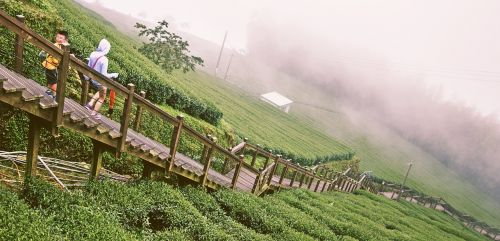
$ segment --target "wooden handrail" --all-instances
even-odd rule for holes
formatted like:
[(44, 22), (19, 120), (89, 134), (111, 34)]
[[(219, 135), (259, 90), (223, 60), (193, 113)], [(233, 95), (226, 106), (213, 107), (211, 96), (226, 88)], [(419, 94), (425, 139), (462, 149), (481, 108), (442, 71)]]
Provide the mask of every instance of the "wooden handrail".
[[(126, 97), (131, 97), (132, 103), (173, 125), (175, 128), (182, 129), (183, 132), (193, 137), (199, 141), (204, 145), (212, 146), (214, 150), (228, 157), (230, 161), (240, 163), (240, 158), (234, 154), (246, 147), (254, 149), (257, 153), (273, 159), (275, 164), (267, 166), (262, 172), (258, 170), (253, 166), (245, 162), (240, 164), (255, 174), (261, 173), (265, 173), (280, 164), (285, 164), (285, 161), (269, 152), (257, 146), (250, 144), (246, 140), (238, 145), (230, 151), (214, 143), (203, 135), (190, 127), (182, 124), (182, 120), (177, 119), (149, 101), (145, 97), (135, 93), (131, 94), (129, 89), (117, 82), (110, 79), (91, 68), (85, 63), (74, 56), (69, 56), (69, 66), (90, 78), (95, 80), (115, 91), (118, 95)], [(27, 27), (24, 23), (10, 16), (5, 12), (0, 9), (0, 24), (18, 35), (23, 37), (26, 41), (30, 42), (39, 48), (58, 59), (62, 61), (64, 52), (48, 40), (31, 29)], [(295, 164), (286, 162), (289, 170), (295, 170), (306, 175), (325, 180), (324, 178), (316, 176), (309, 170)], [(123, 149), (123, 140), (118, 148)], [(177, 138), (173, 138), (174, 141), (178, 141), (178, 135)], [(126, 133), (122, 129), (121, 132)], [(168, 171), (172, 168), (167, 168)], [(182, 128), (177, 127), (182, 126)]]
[(231, 149), (231, 153), (234, 154), (238, 152), (239, 150), (243, 149), (246, 144), (246, 142), (241, 142), (241, 143), (237, 145)]

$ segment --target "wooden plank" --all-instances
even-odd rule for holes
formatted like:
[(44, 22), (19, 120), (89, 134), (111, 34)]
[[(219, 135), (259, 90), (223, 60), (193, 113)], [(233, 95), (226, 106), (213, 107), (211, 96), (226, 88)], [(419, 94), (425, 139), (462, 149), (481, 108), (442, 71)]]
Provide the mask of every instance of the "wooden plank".
[(4, 89), (5, 93), (8, 93), (21, 92), (27, 89), (26, 88), (26, 87), (18, 85), (16, 85), (11, 81), (4, 81), (3, 84), (2, 88)]
[(52, 108), (57, 107), (58, 104), (57, 103), (53, 98), (46, 96), (44, 96), (44, 97), (40, 99), (39, 106), (43, 109), (48, 109)]
[(117, 138), (121, 137), (121, 133), (117, 132), (119, 131), (113, 130), (109, 132), (108, 135), (109, 137), (113, 139), (117, 139)]
[(231, 149), (231, 153), (234, 154), (238, 153), (236, 152), (244, 151), (244, 150), (246, 143), (247, 139), (245, 137), (244, 141), (239, 144)]

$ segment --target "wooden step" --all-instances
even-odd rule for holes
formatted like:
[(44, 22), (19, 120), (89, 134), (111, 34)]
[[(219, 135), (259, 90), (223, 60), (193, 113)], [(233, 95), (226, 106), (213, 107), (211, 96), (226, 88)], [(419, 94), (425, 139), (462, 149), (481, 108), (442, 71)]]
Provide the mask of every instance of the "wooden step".
[(14, 85), (12, 82), (8, 81), (4, 81), (2, 87), (6, 94), (7, 93), (13, 93), (26, 90), (26, 87), (18, 86)]
[(160, 152), (153, 148), (154, 149), (149, 150), (149, 155), (153, 157), (157, 157), (160, 153)]
[(76, 113), (72, 113), (70, 116), (70, 120), (71, 122), (76, 124), (77, 123), (83, 122), (84, 120), (88, 118), (88, 116), (83, 116), (79, 115)]
[(96, 127), (99, 125), (99, 122), (97, 122), (91, 118), (85, 118), (83, 122), (85, 127), (89, 129)]
[(113, 139), (116, 139), (122, 136), (122, 134), (115, 130), (113, 130), (109, 132), (108, 136)]
[(149, 152), (152, 148), (152, 147), (146, 144), (145, 144), (141, 146), (140, 149), (142, 152)]
[(165, 161), (170, 157), (169, 153), (163, 152), (159, 154), (158, 157), (160, 160)]
[(112, 129), (104, 125), (100, 125), (96, 128), (98, 129), (96, 130), (98, 134), (103, 134), (107, 133), (112, 130)]
[(142, 144), (143, 146), (143, 143), (138, 141), (134, 139), (130, 142), (130, 146), (135, 149), (139, 149)]
[(34, 95), (30, 93), (27, 91), (23, 91), (22, 96), (23, 101), (29, 102), (32, 101), (41, 100), (39, 99), (43, 98), (43, 95)]
[(51, 97), (47, 96), (43, 96), (40, 100), (39, 105), (42, 109), (48, 109), (53, 108), (58, 106), (57, 102)]

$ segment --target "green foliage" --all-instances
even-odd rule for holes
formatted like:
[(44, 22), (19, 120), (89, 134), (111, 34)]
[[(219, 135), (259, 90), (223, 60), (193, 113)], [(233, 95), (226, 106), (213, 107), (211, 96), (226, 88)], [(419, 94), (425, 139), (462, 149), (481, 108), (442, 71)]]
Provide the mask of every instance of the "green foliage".
[(6, 189), (2, 186), (0, 186), (0, 240), (60, 240), (61, 238), (55, 229), (51, 224), (53, 224), (53, 217), (42, 215), (39, 211), (31, 209), (31, 208), (16, 196), (16, 194)]
[[(173, 87), (168, 83), (170, 78), (151, 61), (145, 57), (138, 51), (137, 46), (133, 44), (124, 36), (117, 33), (115, 29), (99, 20), (94, 19), (92, 15), (83, 11), (74, 4), (66, 0), (58, 0), (51, 2), (44, 0), (23, 1), (5, 0), (0, 2), (0, 8), (12, 16), (20, 14), (25, 16), (27, 25), (46, 38), (52, 41), (57, 30), (64, 29), (69, 32), (71, 47), (79, 58), (86, 58), (95, 48), (99, 40), (103, 38), (108, 38), (113, 46), (109, 55), (110, 61), (110, 71), (120, 73), (120, 83), (124, 85), (131, 83), (135, 84), (138, 91), (143, 90), (148, 93), (147, 98), (156, 104), (168, 104), (195, 117), (200, 118), (214, 125), (220, 123), (223, 113), (207, 101), (203, 102)], [(40, 50), (27, 43), (25, 50), (25, 75), (45, 86), (45, 80), (43, 69), (37, 56)], [(14, 59), (14, 34), (4, 28), (0, 28), (0, 63), (12, 67)], [(68, 94), (73, 96), (77, 94), (70, 89)], [(72, 77), (72, 83), (78, 78)], [(116, 33), (116, 36), (108, 33)]]
[(222, 207), (227, 213), (231, 217), (244, 225), (253, 229), (260, 233), (271, 235), (274, 239), (283, 240), (314, 240), (310, 236), (296, 231), (287, 226), (284, 221), (268, 213), (259, 201), (254, 195), (247, 193), (243, 193), (226, 190), (222, 190), (215, 193), (215, 197)]
[(139, 36), (143, 36), (148, 38), (150, 42), (148, 43), (144, 43), (139, 49), (140, 52), (157, 64), (168, 73), (178, 69), (182, 70), (183, 72), (194, 71), (197, 64), (203, 66), (203, 62), (202, 58), (188, 54), (189, 50), (188, 49), (189, 45), (187, 41), (183, 41), (179, 35), (168, 31), (168, 23), (165, 20), (158, 22), (158, 26), (154, 28), (147, 28), (144, 24), (136, 23), (135, 28), (139, 29)]
[(262, 198), (246, 193), (223, 190), (208, 194), (203, 188), (184, 187), (179, 191), (164, 183), (144, 181), (125, 184), (111, 181), (91, 182), (84, 189), (65, 192), (39, 179), (29, 179), (21, 195), (21, 200), (12, 192), (0, 187), (0, 238), (10, 240), (25, 239), (52, 240), (183, 240), (433, 240), (437, 237), (441, 240), (488, 240), (484, 237), (468, 228), (443, 213), (404, 201), (398, 202), (364, 191), (358, 191), (354, 194), (334, 192), (328, 193), (315, 193), (305, 190), (285, 190)]
[(83, 194), (78, 192), (72, 193), (63, 192), (47, 183), (36, 179), (30, 179), (26, 184), (23, 194), (23, 198), (33, 207), (40, 211), (44, 215), (53, 217), (53, 221), (51, 227), (54, 228), (63, 235), (66, 239), (73, 240), (132, 240), (136, 239), (132, 234), (123, 229), (117, 219), (109, 213), (103, 210), (98, 206), (88, 202)]
[(239, 223), (230, 217), (226, 215), (224, 211), (218, 204), (216, 200), (202, 188), (196, 188), (189, 186), (182, 189), (181, 191), (183, 194), (192, 204), (195, 207), (204, 215), (208, 218), (218, 226), (224, 229), (234, 237), (238, 240), (272, 240), (270, 236), (266, 235), (259, 234), (252, 230)]

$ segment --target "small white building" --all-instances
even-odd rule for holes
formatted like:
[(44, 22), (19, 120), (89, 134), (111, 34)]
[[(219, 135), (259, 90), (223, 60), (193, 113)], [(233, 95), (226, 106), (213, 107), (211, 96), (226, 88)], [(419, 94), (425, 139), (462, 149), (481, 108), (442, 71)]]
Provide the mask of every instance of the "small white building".
[(293, 101), (278, 93), (273, 91), (265, 94), (260, 95), (260, 99), (283, 111), (287, 113), (289, 112), (290, 107), (293, 102)]

